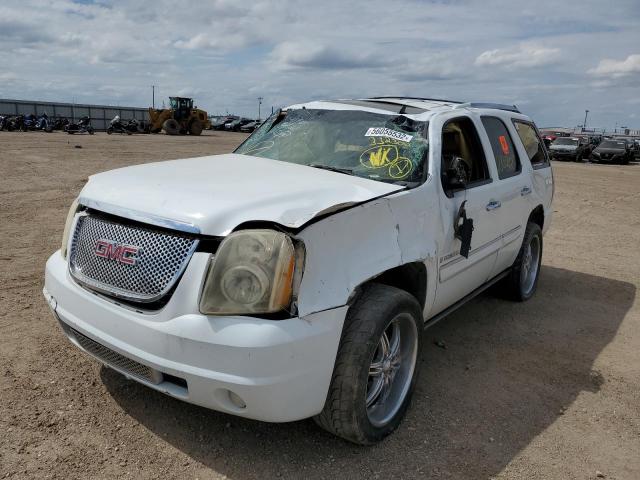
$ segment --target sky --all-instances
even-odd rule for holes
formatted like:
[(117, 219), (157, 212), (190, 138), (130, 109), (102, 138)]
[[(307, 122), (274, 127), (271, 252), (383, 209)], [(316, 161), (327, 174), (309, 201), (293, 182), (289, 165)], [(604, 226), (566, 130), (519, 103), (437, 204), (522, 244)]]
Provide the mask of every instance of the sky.
[(589, 112), (587, 127), (621, 127), (640, 129), (640, 0), (523, 1), (419, 0), (390, 1), (300, 0), (205, 0), (197, 1), (155, 0), (151, 2), (120, 0), (3, 0), (0, 4), (0, 98), (87, 103), (145, 107), (151, 104), (151, 86), (156, 85), (156, 105), (173, 95), (194, 96), (197, 105), (212, 114), (231, 112), (252, 117), (258, 116), (258, 97), (263, 97), (262, 112), (308, 100), (395, 95), (515, 104), (541, 126), (575, 126), (583, 123), (586, 108)]

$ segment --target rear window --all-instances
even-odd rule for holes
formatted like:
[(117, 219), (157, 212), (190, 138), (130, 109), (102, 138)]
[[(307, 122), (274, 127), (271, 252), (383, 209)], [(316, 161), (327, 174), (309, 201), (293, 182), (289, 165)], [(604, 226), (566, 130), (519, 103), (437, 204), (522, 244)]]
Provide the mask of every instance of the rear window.
[(547, 165), (548, 161), (545, 149), (544, 144), (534, 126), (531, 124), (518, 120), (514, 120), (513, 122), (519, 137), (525, 148), (528, 157), (533, 167)]
[(510, 135), (504, 123), (499, 119), (495, 117), (482, 117), (482, 121), (490, 141), (496, 163), (499, 178), (502, 179), (518, 174), (521, 170), (519, 160)]

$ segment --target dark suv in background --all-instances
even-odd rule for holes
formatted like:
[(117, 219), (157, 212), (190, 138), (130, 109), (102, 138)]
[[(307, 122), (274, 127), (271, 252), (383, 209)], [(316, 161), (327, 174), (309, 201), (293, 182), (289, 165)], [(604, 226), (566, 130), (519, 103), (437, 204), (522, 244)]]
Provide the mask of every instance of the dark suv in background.
[(604, 139), (593, 151), (590, 156), (590, 161), (600, 163), (612, 163), (627, 164), (634, 158), (634, 153), (627, 141), (623, 139)]

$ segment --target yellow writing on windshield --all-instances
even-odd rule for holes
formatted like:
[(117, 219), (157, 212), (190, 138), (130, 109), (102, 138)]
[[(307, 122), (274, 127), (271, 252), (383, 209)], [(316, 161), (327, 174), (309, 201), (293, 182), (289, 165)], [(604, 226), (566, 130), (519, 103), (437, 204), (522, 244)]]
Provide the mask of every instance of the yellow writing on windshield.
[(369, 162), (371, 166), (376, 167), (380, 167), (385, 165), (389, 162), (388, 157), (391, 147), (381, 147), (374, 151), (369, 152)]

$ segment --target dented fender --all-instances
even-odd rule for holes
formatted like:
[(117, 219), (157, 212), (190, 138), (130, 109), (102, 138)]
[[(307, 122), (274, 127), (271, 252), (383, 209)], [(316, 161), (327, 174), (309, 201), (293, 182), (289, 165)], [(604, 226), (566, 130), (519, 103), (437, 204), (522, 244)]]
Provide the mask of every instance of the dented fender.
[(432, 304), (435, 292), (435, 282), (437, 261), (436, 246), (428, 232), (438, 220), (436, 204), (429, 198), (427, 184), (418, 188), (400, 192), (362, 204), (334, 214), (308, 226), (295, 236), (304, 243), (306, 252), (305, 266), (298, 295), (298, 314), (302, 317), (309, 314), (347, 304), (350, 298), (359, 286), (390, 269), (413, 262), (424, 262), (427, 269), (427, 285), (425, 313)]

